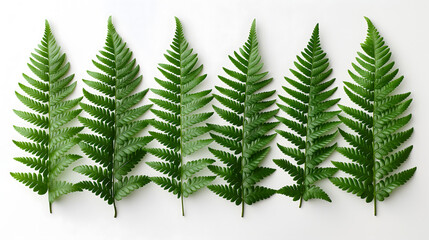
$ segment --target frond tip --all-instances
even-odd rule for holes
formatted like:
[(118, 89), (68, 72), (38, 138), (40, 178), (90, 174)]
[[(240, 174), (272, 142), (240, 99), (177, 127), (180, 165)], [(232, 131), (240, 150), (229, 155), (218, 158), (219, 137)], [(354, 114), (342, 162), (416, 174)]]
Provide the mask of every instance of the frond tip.
[(182, 215), (184, 215), (184, 198), (205, 187), (215, 179), (211, 176), (202, 177), (194, 175), (213, 163), (213, 159), (199, 159), (185, 162), (184, 158), (205, 147), (211, 143), (213, 139), (201, 139), (211, 128), (200, 124), (212, 116), (213, 112), (199, 113), (197, 111), (207, 105), (214, 97), (210, 95), (211, 90), (197, 92), (193, 90), (198, 85), (208, 76), (202, 73), (203, 65), (198, 65), (198, 59), (197, 54), (193, 53), (193, 49), (188, 48), (189, 44), (185, 38), (180, 20), (176, 16), (176, 30), (171, 49), (164, 55), (168, 63), (159, 65), (159, 70), (166, 80), (154, 79), (163, 89), (150, 89), (162, 99), (149, 99), (163, 110), (151, 109), (157, 118), (150, 123), (159, 131), (150, 132), (153, 137), (166, 148), (157, 148), (147, 149), (148, 152), (165, 161), (159, 162), (148, 162), (147, 164), (155, 170), (167, 175), (169, 177), (151, 177), (152, 181), (181, 199), (182, 207)]
[(134, 93), (142, 80), (136, 60), (132, 58), (132, 53), (117, 32), (109, 16), (108, 25), (108, 30), (105, 47), (96, 57), (98, 61), (92, 61), (99, 72), (87, 71), (94, 80), (83, 80), (89, 87), (99, 92), (99, 95), (83, 89), (84, 96), (90, 103), (80, 103), (81, 108), (92, 117), (91, 118), (79, 117), (80, 122), (95, 134), (80, 134), (81, 141), (80, 146), (82, 151), (91, 159), (101, 166), (91, 165), (78, 166), (73, 170), (90, 178), (93, 181), (85, 181), (78, 183), (81, 188), (92, 192), (114, 206), (115, 218), (117, 213), (115, 202), (121, 200), (137, 189), (141, 188), (151, 180), (146, 176), (132, 176), (128, 175), (147, 153), (143, 149), (153, 138), (149, 136), (142, 137), (136, 136), (149, 124), (149, 120), (138, 120), (142, 115), (150, 109), (151, 105), (137, 106), (145, 96), (148, 90)]
[(336, 128), (340, 121), (331, 120), (338, 115), (340, 111), (329, 111), (340, 99), (330, 99), (337, 89), (336, 87), (329, 89), (336, 79), (328, 79), (332, 71), (329, 67), (329, 61), (320, 45), (319, 32), (319, 25), (317, 24), (314, 29), (310, 40), (307, 46), (294, 63), (297, 70), (290, 70), (296, 79), (285, 77), (285, 79), (293, 88), (284, 86), (283, 89), (291, 98), (280, 95), (278, 96), (285, 104), (277, 104), (280, 109), (287, 114), (290, 118), (276, 117), (279, 122), (294, 132), (290, 132), (279, 130), (276, 132), (296, 146), (291, 148), (278, 144), (279, 149), (287, 156), (293, 159), (297, 165), (292, 163), (286, 159), (277, 159), (273, 160), (275, 164), (291, 175), (297, 184), (290, 186), (286, 186), (278, 190), (278, 193), (291, 197), (296, 201), (300, 200), (299, 208), (303, 200), (306, 201), (310, 199), (321, 199), (331, 202), (331, 200), (327, 193), (315, 184), (318, 181), (331, 177), (336, 173), (337, 169), (333, 168), (322, 168), (318, 166), (330, 156), (336, 150), (336, 144), (330, 144), (336, 138)]
[(81, 111), (74, 109), (82, 98), (67, 100), (76, 87), (76, 82), (72, 82), (74, 75), (67, 75), (70, 65), (66, 60), (66, 56), (57, 44), (50, 27), (49, 23), (45, 20), (45, 29), (42, 41), (31, 55), (28, 66), (34, 76), (22, 75), (29, 85), (18, 83), (24, 94), (16, 92), (17, 98), (26, 106), (36, 113), (14, 110), (17, 116), (39, 128), (27, 128), (14, 126), (15, 130), (30, 141), (13, 141), (18, 147), (35, 157), (17, 157), (16, 160), (34, 169), (38, 173), (11, 173), (12, 177), (29, 187), (39, 194), (48, 193), (49, 207), (52, 213), (52, 203), (63, 195), (80, 190), (76, 185), (59, 180), (59, 175), (71, 164), (80, 158), (80, 156), (66, 153), (80, 141), (77, 135), (83, 127), (67, 127), (68, 123), (77, 117)]
[(348, 73), (355, 83), (345, 82), (344, 90), (349, 97), (360, 109), (339, 105), (342, 110), (350, 117), (340, 116), (340, 120), (356, 134), (340, 130), (340, 134), (352, 146), (337, 148), (339, 152), (354, 163), (332, 162), (337, 168), (352, 176), (345, 178), (331, 178), (331, 182), (343, 190), (354, 194), (364, 199), (368, 202), (374, 202), (374, 216), (377, 212), (377, 201), (382, 201), (386, 198), (398, 187), (404, 184), (414, 175), (416, 168), (405, 170), (398, 173), (394, 173), (407, 159), (413, 146), (397, 151), (395, 151), (411, 137), (413, 129), (402, 130), (411, 119), (411, 114), (403, 116), (412, 100), (408, 98), (411, 93), (399, 94), (393, 92), (403, 80), (403, 76), (397, 76), (399, 70), (394, 68), (394, 62), (390, 60), (391, 56), (390, 48), (386, 44), (373, 24), (369, 19), (365, 18), (368, 25), (367, 37), (361, 45), (363, 53), (358, 51), (357, 64), (352, 63), (353, 70)]
[(273, 173), (274, 169), (259, 166), (267, 155), (270, 149), (268, 145), (276, 135), (268, 133), (277, 126), (278, 122), (268, 122), (279, 110), (265, 111), (276, 102), (268, 99), (274, 95), (275, 91), (262, 91), (263, 88), (271, 82), (272, 78), (265, 78), (268, 72), (262, 72), (263, 63), (261, 61), (256, 33), (256, 25), (254, 20), (247, 41), (239, 51), (229, 58), (238, 71), (223, 68), (228, 77), (219, 76), (220, 80), (231, 88), (226, 88), (218, 86), (215, 87), (221, 94), (213, 94), (217, 101), (226, 108), (212, 106), (218, 115), (229, 123), (229, 125), (210, 124), (211, 129), (214, 133), (210, 134), (216, 142), (229, 150), (220, 150), (209, 148), (210, 152), (220, 161), (226, 165), (225, 167), (215, 166), (208, 166), (212, 172), (225, 180), (228, 184), (220, 185), (211, 185), (207, 187), (216, 194), (238, 205), (242, 204), (242, 217), (244, 213), (244, 204), (249, 205), (272, 196), (277, 191), (265, 187), (257, 186), (256, 184)]

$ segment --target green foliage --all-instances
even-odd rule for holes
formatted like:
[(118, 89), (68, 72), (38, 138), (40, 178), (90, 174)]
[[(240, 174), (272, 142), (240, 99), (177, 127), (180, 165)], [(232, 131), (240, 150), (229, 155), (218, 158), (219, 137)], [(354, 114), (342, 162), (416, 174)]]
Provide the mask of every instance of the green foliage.
[(184, 37), (182, 25), (177, 17), (176, 20), (176, 32), (170, 49), (164, 56), (170, 64), (159, 64), (159, 70), (166, 80), (155, 78), (156, 82), (164, 89), (152, 89), (152, 91), (163, 99), (149, 99), (155, 104), (164, 110), (152, 109), (151, 111), (157, 116), (158, 120), (154, 120), (150, 123), (160, 132), (150, 132), (153, 137), (166, 148), (155, 148), (147, 149), (148, 152), (163, 160), (162, 162), (146, 162), (150, 167), (162, 173), (167, 175), (167, 177), (151, 177), (152, 181), (181, 199), (182, 207), (182, 215), (184, 215), (184, 210), (183, 197), (187, 197), (198, 190), (207, 186), (216, 177), (210, 176), (192, 176), (214, 162), (212, 159), (201, 159), (184, 162), (184, 158), (190, 155), (211, 143), (213, 139), (201, 139), (201, 136), (211, 130), (206, 126), (197, 126), (201, 123), (208, 119), (213, 113), (197, 113), (195, 112), (209, 103), (213, 98), (210, 94), (211, 90), (207, 90), (194, 93), (193, 89), (205, 79), (206, 75), (201, 75), (203, 65), (197, 66), (198, 59), (197, 54), (193, 53), (193, 49), (188, 48), (188, 43)]
[(376, 207), (377, 201), (382, 201), (390, 195), (393, 190), (407, 182), (413, 175), (417, 168), (413, 168), (396, 173), (392, 173), (405, 162), (412, 150), (412, 146), (396, 151), (412, 134), (413, 129), (401, 130), (411, 120), (411, 114), (402, 116), (409, 106), (412, 100), (407, 98), (411, 93), (397, 94), (392, 93), (402, 81), (404, 76), (397, 77), (398, 69), (394, 69), (394, 62), (390, 61), (391, 55), (390, 49), (370, 20), (366, 18), (368, 25), (367, 39), (361, 46), (365, 53), (358, 52), (357, 64), (351, 64), (356, 73), (349, 71), (350, 76), (357, 83), (345, 82), (345, 92), (353, 102), (362, 108), (362, 110), (340, 105), (340, 109), (352, 118), (339, 116), (341, 121), (357, 134), (354, 135), (340, 129), (341, 134), (351, 147), (337, 148), (341, 154), (350, 159), (353, 163), (333, 162), (338, 169), (352, 176), (345, 178), (331, 178), (332, 183), (345, 191), (353, 193), (369, 202), (374, 201), (374, 215), (376, 215)]
[(71, 83), (75, 74), (67, 75), (70, 65), (66, 60), (66, 55), (62, 53), (52, 33), (48, 22), (46, 21), (43, 39), (31, 57), (28, 66), (35, 77), (22, 74), (29, 85), (19, 83), (19, 87), (27, 96), (16, 92), (16, 95), (21, 102), (36, 113), (14, 110), (19, 117), (39, 128), (29, 128), (14, 126), (15, 130), (30, 141), (13, 141), (18, 147), (35, 157), (17, 157), (16, 160), (34, 169), (38, 173), (11, 173), (12, 177), (31, 188), (40, 195), (48, 193), (50, 212), (52, 212), (52, 203), (63, 195), (80, 190), (76, 185), (61, 180), (59, 176), (69, 165), (82, 157), (67, 152), (80, 141), (77, 135), (83, 127), (64, 127), (67, 123), (75, 119), (81, 110), (74, 110), (81, 98), (67, 100), (68, 96), (73, 92), (77, 82)]
[(215, 133), (211, 133), (212, 138), (219, 144), (230, 151), (208, 148), (216, 158), (226, 165), (225, 167), (215, 166), (208, 166), (211, 171), (224, 179), (228, 183), (225, 185), (209, 185), (209, 189), (220, 196), (238, 205), (242, 204), (242, 217), (244, 213), (244, 204), (250, 205), (260, 200), (268, 198), (274, 194), (275, 190), (255, 185), (260, 181), (273, 173), (274, 169), (259, 166), (268, 153), (270, 148), (268, 145), (276, 135), (267, 133), (277, 126), (278, 122), (268, 122), (273, 116), (277, 114), (278, 110), (264, 111), (269, 107), (274, 104), (276, 100), (266, 100), (276, 92), (274, 91), (263, 92), (259, 91), (271, 82), (272, 78), (266, 79), (267, 72), (261, 72), (263, 65), (259, 51), (254, 20), (252, 24), (248, 40), (239, 52), (234, 52), (234, 57), (229, 55), (229, 58), (239, 71), (234, 71), (224, 68), (225, 73), (231, 78), (219, 76), (220, 80), (231, 88), (215, 87), (223, 95), (214, 95), (216, 99), (229, 110), (213, 106), (214, 109), (220, 117), (229, 123), (229, 125), (221, 125), (213, 124), (209, 125)]
[(322, 168), (318, 166), (330, 156), (336, 150), (336, 144), (329, 145), (336, 136), (337, 132), (331, 133), (340, 122), (330, 120), (338, 115), (340, 111), (326, 111), (331, 107), (338, 103), (339, 99), (329, 99), (335, 92), (338, 88), (327, 89), (333, 84), (335, 79), (327, 80), (333, 70), (329, 66), (329, 61), (320, 45), (319, 32), (319, 25), (316, 25), (311, 38), (307, 46), (294, 63), (298, 70), (290, 70), (297, 80), (285, 77), (285, 80), (295, 88), (282, 87), (293, 98), (289, 98), (279, 95), (279, 98), (287, 105), (277, 104), (280, 109), (292, 118), (288, 119), (281, 117), (276, 117), (278, 121), (294, 131), (294, 133), (278, 130), (276, 132), (296, 146), (296, 148), (291, 148), (278, 144), (279, 149), (287, 156), (295, 160), (297, 165), (296, 165), (285, 159), (274, 159), (274, 163), (291, 175), (297, 184), (290, 186), (286, 186), (278, 190), (278, 193), (291, 197), (296, 201), (300, 200), (300, 208), (302, 204), (302, 200), (306, 201), (310, 199), (322, 199), (331, 202), (331, 200), (327, 193), (315, 184), (319, 181), (333, 176), (337, 172), (337, 168)]
[(92, 192), (114, 206), (115, 218), (117, 214), (115, 202), (127, 196), (132, 192), (150, 182), (148, 176), (127, 176), (130, 171), (140, 162), (146, 153), (142, 148), (154, 138), (149, 136), (143, 137), (135, 136), (148, 125), (149, 120), (138, 120), (142, 115), (150, 109), (151, 105), (135, 106), (146, 96), (147, 90), (134, 93), (142, 80), (136, 60), (132, 58), (132, 53), (118, 34), (109, 17), (108, 24), (108, 31), (105, 46), (97, 57), (98, 61), (92, 63), (102, 72), (87, 72), (96, 81), (88, 80), (83, 80), (88, 86), (100, 92), (101, 95), (91, 93), (83, 89), (84, 97), (92, 104), (81, 103), (81, 108), (93, 118), (79, 117), (80, 122), (94, 133), (90, 134), (80, 134), (81, 141), (80, 146), (82, 151), (91, 159), (95, 161), (98, 165), (89, 166), (85, 165), (74, 168), (75, 171), (89, 177), (93, 181), (83, 181), (78, 183), (81, 188)]

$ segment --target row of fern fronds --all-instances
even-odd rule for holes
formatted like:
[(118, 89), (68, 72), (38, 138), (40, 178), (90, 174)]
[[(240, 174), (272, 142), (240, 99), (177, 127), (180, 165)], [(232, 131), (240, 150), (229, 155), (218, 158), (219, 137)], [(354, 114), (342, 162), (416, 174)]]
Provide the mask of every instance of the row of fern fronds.
[[(176, 17), (176, 30), (171, 47), (165, 54), (166, 63), (158, 65), (162, 78), (154, 78), (159, 86), (150, 90), (158, 98), (149, 98), (153, 105), (139, 105), (149, 91), (136, 91), (143, 79), (139, 72), (139, 66), (109, 18), (105, 45), (92, 63), (99, 70), (87, 72), (91, 80), (82, 80), (89, 87), (83, 89), (83, 98), (69, 99), (76, 86), (73, 75), (68, 74), (70, 66), (55, 39), (47, 22), (42, 41), (31, 55), (29, 67), (34, 76), (23, 75), (28, 84), (18, 84), (25, 94), (15, 93), (19, 100), (34, 112), (14, 110), (19, 117), (35, 126), (35, 128), (15, 127), (18, 132), (31, 141), (13, 141), (18, 147), (31, 154), (31, 157), (17, 157), (16, 160), (34, 169), (35, 173), (10, 173), (14, 178), (28, 186), (39, 194), (48, 194), (50, 211), (55, 200), (68, 193), (86, 190), (92, 192), (113, 206), (116, 218), (116, 203), (137, 189), (152, 181), (181, 200), (182, 212), (184, 216), (184, 199), (205, 187), (218, 195), (242, 207), (242, 217), (246, 206), (280, 193), (302, 204), (304, 200), (319, 199), (331, 202), (331, 198), (317, 183), (326, 178), (340, 188), (373, 203), (375, 215), (377, 201), (382, 201), (412, 177), (416, 168), (395, 172), (406, 160), (412, 151), (412, 146), (398, 149), (411, 136), (413, 129), (402, 130), (412, 117), (404, 114), (411, 102), (410, 93), (397, 94), (393, 92), (403, 80), (394, 67), (389, 48), (369, 19), (367, 37), (349, 74), (353, 81), (344, 83), (344, 91), (355, 106), (339, 105), (339, 98), (333, 98), (337, 88), (333, 86), (335, 79), (330, 78), (332, 71), (325, 53), (321, 48), (318, 24), (314, 29), (308, 45), (297, 58), (283, 93), (278, 95), (279, 103), (274, 98), (275, 90), (266, 90), (272, 81), (263, 70), (254, 20), (246, 43), (229, 57), (234, 69), (223, 68), (224, 74), (218, 77), (223, 85), (216, 86), (217, 94), (208, 90), (196, 90), (206, 77), (196, 55), (186, 39), (180, 22)], [(270, 151), (270, 144), (277, 134), (289, 142), (289, 146), (279, 139), (277, 146), (286, 158), (273, 160), (275, 164), (290, 175), (296, 183), (277, 190), (257, 185), (260, 181), (274, 173), (275, 169), (261, 166)], [(62, 180), (61, 173), (83, 156), (71, 153), (76, 145), (95, 164), (78, 166), (72, 169), (90, 179), (75, 184)], [(130, 174), (146, 155), (150, 155), (146, 164), (161, 174), (153, 177)], [(352, 162), (332, 162), (333, 167), (320, 167), (336, 150)], [(211, 157), (190, 160), (196, 151), (208, 147)], [(338, 133), (349, 143), (350, 147), (337, 147), (336, 141)], [(213, 107), (214, 112), (201, 112), (214, 98), (217, 102)], [(215, 112), (225, 122), (207, 123)], [(334, 177), (338, 170), (350, 175), (349, 177)], [(151, 148), (149, 143), (155, 140), (163, 147)], [(141, 132), (149, 126), (155, 129), (140, 137)], [(223, 178), (223, 184), (213, 184), (216, 177)], [(212, 171), (213, 176), (202, 176), (205, 169)], [(153, 112), (154, 119), (145, 118), (147, 111)], [(338, 128), (340, 123), (348, 127), (352, 132)], [(74, 126), (73, 121), (76, 117), (83, 126)]]

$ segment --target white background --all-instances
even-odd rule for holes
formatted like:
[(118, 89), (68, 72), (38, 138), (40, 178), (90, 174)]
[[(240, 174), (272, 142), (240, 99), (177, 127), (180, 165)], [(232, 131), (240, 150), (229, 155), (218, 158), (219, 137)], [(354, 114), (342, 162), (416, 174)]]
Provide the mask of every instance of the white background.
[[(427, 161), (428, 111), (429, 92), (427, 74), (429, 1), (369, 0), (350, 1), (338, 0), (237, 1), (229, 0), (203, 1), (100, 1), (88, 0), (58, 1), (3, 1), (0, 10), (1, 37), (0, 65), (1, 73), (0, 101), (2, 114), (0, 128), (1, 135), (0, 142), (2, 157), (0, 163), (0, 239), (170, 239), (366, 239), (427, 239), (427, 224), (429, 220), (429, 165)], [(12, 158), (24, 154), (12, 143), (11, 139), (22, 139), (13, 129), (12, 124), (24, 124), (11, 110), (24, 108), (14, 95), (19, 82), (24, 82), (21, 73), (31, 73), (26, 65), (33, 50), (41, 40), (45, 19), (49, 20), (58, 42), (67, 56), (79, 87), (74, 96), (79, 96), (83, 85), (81, 79), (88, 78), (85, 70), (93, 68), (91, 61), (104, 44), (107, 19), (111, 15), (118, 31), (128, 43), (141, 67), (144, 80), (142, 88), (154, 87), (154, 77), (160, 75), (156, 68), (158, 63), (165, 62), (163, 56), (173, 37), (175, 25), (174, 15), (182, 20), (186, 37), (197, 53), (209, 78), (199, 88), (206, 89), (220, 83), (216, 76), (222, 73), (222, 66), (232, 66), (226, 56), (241, 47), (247, 37), (251, 22), (256, 17), (262, 59), (274, 82), (267, 88), (281, 90), (284, 75), (291, 76), (287, 69), (292, 67), (296, 56), (305, 46), (316, 23), (320, 23), (322, 46), (330, 58), (339, 91), (335, 97), (343, 97), (342, 104), (350, 104), (342, 89), (344, 80), (350, 80), (347, 73), (366, 34), (365, 16), (370, 17), (392, 50), (394, 59), (405, 79), (398, 92), (411, 91), (414, 100), (410, 110), (414, 115), (410, 125), (416, 130), (408, 144), (414, 144), (414, 149), (403, 169), (418, 166), (414, 178), (379, 205), (377, 218), (373, 216), (372, 205), (335, 187), (326, 180), (319, 184), (331, 195), (333, 203), (316, 200), (304, 203), (302, 209), (289, 198), (279, 195), (246, 208), (245, 218), (240, 217), (240, 208), (205, 189), (185, 200), (186, 217), (181, 217), (179, 200), (154, 184), (149, 184), (118, 203), (119, 218), (113, 219), (113, 208), (89, 192), (69, 194), (53, 204), (54, 213), (49, 215), (47, 197), (37, 195), (10, 176), (9, 171), (29, 170)], [(291, 178), (280, 169), (260, 184), (277, 189), (292, 182)], [(283, 157), (273, 143), (271, 152), (263, 165), (274, 167), (271, 159)], [(83, 178), (69, 169), (64, 176), (76, 182)], [(134, 172), (156, 175), (143, 163)], [(341, 155), (334, 154), (330, 160), (345, 161)], [(195, 157), (210, 154), (202, 150)], [(91, 163), (84, 158), (76, 164)], [(287, 144), (281, 137), (275, 139)], [(209, 121), (219, 121), (216, 116)], [(155, 158), (146, 156), (145, 161)]]

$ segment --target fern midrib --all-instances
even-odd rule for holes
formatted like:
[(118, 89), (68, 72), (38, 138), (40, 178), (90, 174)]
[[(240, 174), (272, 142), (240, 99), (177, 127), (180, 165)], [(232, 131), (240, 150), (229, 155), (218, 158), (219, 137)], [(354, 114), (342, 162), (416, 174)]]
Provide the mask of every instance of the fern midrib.
[(241, 182), (241, 188), (242, 208), (242, 212), (241, 217), (244, 217), (244, 204), (245, 206), (244, 198), (245, 200), (244, 191), (244, 184), (245, 174), (243, 170), (244, 168), (245, 159), (244, 158), (244, 154), (246, 143), (245, 144), (246, 133), (245, 129), (246, 117), (247, 97), (247, 90), (248, 86), (247, 82), (248, 80), (248, 76), (246, 72), (246, 79), (244, 99), (245, 99), (244, 105), (243, 118), (243, 124), (242, 143), (241, 162), (241, 173), (242, 177)]
[(373, 115), (372, 120), (373, 120), (372, 124), (373, 130), (372, 135), (372, 169), (373, 191), (374, 211), (374, 216), (378, 215), (377, 214), (377, 205), (376, 192), (376, 188), (377, 180), (375, 172), (376, 161), (374, 147), (376, 131), (378, 134), (378, 131), (375, 126), (376, 105), (376, 94), (375, 85), (377, 73), (377, 67), (378, 55), (376, 51), (376, 40), (377, 40), (375, 36), (374, 29), (372, 29), (372, 36), (371, 36), (373, 40), (374, 62), (375, 71), (374, 72), (374, 79), (372, 88), (373, 90), (374, 96), (373, 111)]
[(52, 212), (51, 191), (51, 181), (50, 174), (52, 161), (51, 156), (51, 152), (52, 126), (51, 109), (52, 105), (51, 100), (51, 93), (52, 89), (51, 78), (51, 66), (51, 56), (50, 58), (51, 49), (49, 45), (50, 41), (50, 36), (51, 35), (47, 34), (47, 46), (48, 52), (47, 50), (48, 69), (49, 93), (48, 91), (49, 96), (48, 109), (48, 120), (49, 118), (48, 125), (48, 154), (47, 175), (47, 187), (49, 206), (49, 210), (51, 214)]
[(309, 127), (311, 124), (312, 117), (311, 119), (310, 115), (311, 116), (311, 106), (312, 100), (311, 102), (313, 95), (312, 96), (313, 80), (313, 69), (315, 50), (316, 46), (313, 46), (312, 53), (312, 57), (311, 68), (312, 66), (310, 77), (309, 96), (309, 100), (307, 114), (307, 123), (305, 141), (305, 159), (306, 157), (304, 164), (304, 183), (303, 181), (304, 190), (300, 198), (299, 208), (301, 208), (302, 207), (303, 197), (307, 189), (306, 179), (307, 175), (307, 162), (309, 157), (307, 153), (310, 146), (309, 140), (308, 137), (310, 133)]
[(245, 172), (243, 170), (245, 166), (246, 161), (245, 160), (244, 153), (246, 150), (246, 144), (245, 140), (247, 136), (246, 135), (246, 112), (248, 96), (247, 92), (248, 90), (248, 83), (249, 75), (248, 75), (250, 63), (250, 58), (253, 50), (254, 44), (254, 35), (252, 35), (251, 40), (251, 44), (249, 50), (249, 58), (247, 66), (245, 89), (244, 96), (245, 102), (244, 100), (243, 121), (242, 126), (243, 124), (242, 139), (241, 164), (241, 173), (242, 177), (241, 182), (241, 188), (242, 212), (241, 217), (244, 217), (245, 198), (244, 189), (244, 181), (246, 177), (247, 177)]
[(116, 138), (118, 134), (118, 129), (117, 124), (118, 120), (117, 115), (118, 103), (117, 94), (118, 72), (117, 68), (118, 58), (117, 60), (118, 55), (116, 51), (114, 35), (110, 29), (109, 33), (112, 43), (112, 48), (114, 53), (115, 59), (115, 70), (114, 68), (115, 74), (115, 88), (114, 93), (115, 91), (114, 99), (115, 103), (114, 116), (114, 134), (112, 143), (113, 151), (111, 171), (112, 175), (111, 177), (112, 181), (112, 187), (111, 185), (112, 194), (112, 201), (114, 209), (114, 218), (118, 217), (117, 216), (117, 213), (115, 195), (115, 166), (115, 162), (117, 151), (117, 140)]
[[(180, 173), (180, 194), (181, 202), (182, 216), (185, 216), (184, 209), (183, 188), (183, 121), (182, 110), (183, 106), (182, 102), (183, 96), (183, 89), (182, 78), (183, 80), (182, 71), (182, 55), (183, 51), (182, 46), (182, 35), (180, 35), (178, 39), (179, 45), (179, 58), (180, 78), (180, 114), (179, 112), (180, 120), (180, 165), (179, 169)], [(182, 32), (179, 33), (183, 34)]]

